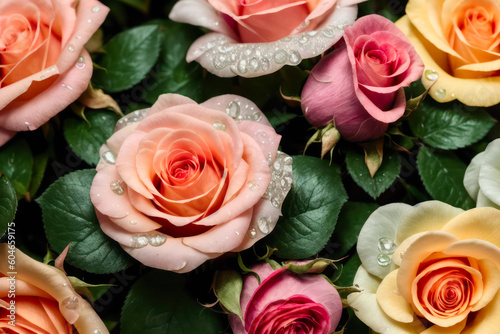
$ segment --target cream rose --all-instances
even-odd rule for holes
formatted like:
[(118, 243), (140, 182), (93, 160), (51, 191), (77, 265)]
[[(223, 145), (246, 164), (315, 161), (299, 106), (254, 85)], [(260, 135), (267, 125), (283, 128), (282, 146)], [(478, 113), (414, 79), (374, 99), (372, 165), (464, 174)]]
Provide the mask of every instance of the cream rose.
[(350, 294), (347, 301), (360, 319), (377, 333), (430, 334), (459, 333), (463, 334), (480, 333), (493, 333), (497, 331), (500, 312), (500, 211), (493, 208), (478, 208), (467, 211), (436, 201), (428, 201), (414, 207), (404, 204), (390, 204), (377, 209), (369, 218), (360, 233), (357, 249), (362, 263), (355, 276), (354, 283), (362, 292)]
[(123, 249), (145, 265), (175, 272), (188, 272), (209, 260), (231, 251), (240, 251), (248, 248), (272, 231), (281, 213), (281, 204), (292, 184), (292, 159), (285, 154), (277, 151), (281, 137), (277, 134), (264, 115), (250, 100), (234, 95), (218, 96), (200, 104), (180, 95), (165, 94), (149, 110), (137, 111), (118, 122), (117, 130), (101, 149), (102, 158), (97, 167), (98, 172), (93, 181), (90, 193), (103, 232), (120, 243)]
[(469, 194), (476, 202), (478, 207), (492, 206), (500, 210), (500, 138), (491, 142), (487, 147), (485, 151), (480, 153), (473, 158), (470, 164), (467, 168), (464, 178), (464, 185)]
[(410, 0), (406, 8), (407, 15), (400, 19), (396, 24), (408, 37), (422, 59), (426, 67), (422, 81), (425, 87), (430, 89), (430, 95), (439, 102), (447, 102), (457, 99), (467, 105), (472, 106), (491, 106), (500, 102), (500, 39), (500, 3), (496, 0), (448, 0), (444, 1), (424, 0)]
[[(92, 308), (89, 303), (76, 294), (64, 273), (53, 267), (34, 260), (12, 246), (2, 243), (0, 247), (0, 332), (16, 334), (27, 333), (46, 333), (73, 334), (73, 325), (80, 334), (94, 333), (101, 334), (109, 333), (105, 325)], [(11, 279), (15, 276), (15, 281)]]
[(77, 99), (87, 87), (92, 74), (92, 61), (84, 46), (105, 19), (109, 9), (96, 0), (65, 0), (61, 1), (51, 0), (1, 0), (0, 5), (0, 147), (17, 132), (36, 129)]

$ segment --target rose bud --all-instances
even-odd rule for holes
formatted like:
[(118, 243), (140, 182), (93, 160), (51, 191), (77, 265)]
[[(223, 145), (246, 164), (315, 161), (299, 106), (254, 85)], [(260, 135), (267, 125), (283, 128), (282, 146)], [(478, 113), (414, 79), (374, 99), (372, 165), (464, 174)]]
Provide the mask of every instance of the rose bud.
[(346, 27), (343, 39), (337, 43), (334, 51), (324, 57), (313, 69), (303, 89), (301, 98), (302, 102), (301, 106), (307, 120), (315, 127), (324, 127), (332, 122), (346, 140), (356, 142), (366, 141), (380, 137), (385, 131), (390, 123), (399, 119), (405, 111), (406, 100), (403, 88), (422, 76), (423, 63), (407, 39), (392, 22), (379, 15), (368, 15), (357, 20), (352, 27)]

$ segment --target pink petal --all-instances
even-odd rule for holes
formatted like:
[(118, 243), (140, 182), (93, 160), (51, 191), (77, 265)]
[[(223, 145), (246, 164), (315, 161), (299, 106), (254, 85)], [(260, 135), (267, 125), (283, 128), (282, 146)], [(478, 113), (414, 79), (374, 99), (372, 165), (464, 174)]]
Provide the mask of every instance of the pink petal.
[(0, 147), (10, 140), (16, 133), (15, 131), (11, 131), (0, 127)]
[(177, 94), (163, 94), (158, 97), (157, 101), (153, 104), (148, 113), (150, 115), (160, 112), (168, 108), (179, 105), (190, 104), (198, 104), (190, 98)]
[(264, 126), (259, 124), (255, 122), (248, 121), (244, 121), (239, 124), (238, 128), (241, 132), (247, 134), (254, 139), (261, 149), (264, 154), (266, 158), (267, 163), (269, 164), (276, 159), (276, 153), (278, 149), (281, 138), (281, 135), (278, 135), (272, 127), (268, 126)]

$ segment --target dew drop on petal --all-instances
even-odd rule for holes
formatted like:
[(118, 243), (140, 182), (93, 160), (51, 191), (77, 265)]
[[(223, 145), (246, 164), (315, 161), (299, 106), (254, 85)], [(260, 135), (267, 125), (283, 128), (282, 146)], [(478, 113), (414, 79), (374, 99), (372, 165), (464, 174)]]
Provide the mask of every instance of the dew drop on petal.
[(240, 107), (236, 101), (231, 101), (227, 106), (225, 110), (226, 110), (226, 114), (233, 118), (233, 119), (237, 118), (240, 114)]
[(288, 55), (286, 51), (281, 49), (280, 49), (276, 51), (274, 55), (274, 61), (278, 64), (283, 64), (287, 61)]
[(387, 267), (391, 262), (391, 260), (389, 256), (385, 254), (381, 253), (380, 252), (377, 256), (377, 262), (380, 266), (385, 267)]
[(82, 69), (85, 68), (86, 64), (85, 63), (85, 58), (82, 56), (80, 56), (77, 61), (76, 65), (75, 65), (78, 69)]
[(432, 69), (427, 69), (426, 71), (425, 69), (424, 75), (428, 80), (433, 81), (437, 80), (439, 76), (437, 71), (436, 71)]
[(74, 296), (72, 296), (67, 298), (62, 301), (62, 305), (66, 308), (70, 310), (75, 310), (78, 308), (79, 304), (78, 297)]
[(216, 129), (221, 131), (225, 131), (226, 129), (226, 125), (219, 120), (216, 120), (215, 122), (214, 120), (213, 127)]
[(388, 255), (393, 254), (397, 247), (393, 240), (387, 237), (383, 237), (379, 239), (378, 244), (378, 249), (381, 253), (386, 254)]
[(272, 230), (272, 219), (269, 217), (261, 217), (257, 220), (257, 224), (259, 229), (262, 233), (267, 234), (271, 232)]
[(130, 224), (135, 225), (137, 224), (137, 221), (136, 220), (132, 220), (131, 219)]
[(93, 331), (93, 334), (102, 334), (102, 331), (98, 329), (97, 329)]
[(157, 247), (163, 245), (166, 241), (167, 237), (166, 236), (162, 234), (157, 234), (159, 235), (150, 236), (149, 240), (149, 244), (155, 247)]
[(117, 156), (116, 155), (113, 151), (105, 151), (101, 156), (104, 161), (109, 164), (115, 164)]
[(73, 44), (69, 44), (68, 47), (68, 51), (73, 52), (75, 51), (75, 46)]
[(149, 240), (147, 236), (148, 235), (135, 235), (131, 237), (131, 246), (129, 247), (136, 248), (142, 248), (149, 244)]
[(260, 187), (258, 183), (254, 180), (251, 180), (247, 182), (247, 185), (250, 189), (251, 190), (255, 191), (259, 189)]
[(96, 13), (100, 11), (100, 7), (99, 6), (95, 6), (91, 9), (92, 13)]
[(121, 181), (117, 180), (111, 182), (110, 187), (113, 192), (118, 195), (122, 195), (124, 192), (124, 190), (121, 185)]
[(440, 88), (436, 90), (435, 93), (434, 93), (437, 98), (442, 99), (446, 97), (446, 90), (442, 88)]
[(256, 228), (253, 228), (249, 230), (249, 236), (251, 239), (255, 239), (257, 235), (257, 233), (255, 229)]

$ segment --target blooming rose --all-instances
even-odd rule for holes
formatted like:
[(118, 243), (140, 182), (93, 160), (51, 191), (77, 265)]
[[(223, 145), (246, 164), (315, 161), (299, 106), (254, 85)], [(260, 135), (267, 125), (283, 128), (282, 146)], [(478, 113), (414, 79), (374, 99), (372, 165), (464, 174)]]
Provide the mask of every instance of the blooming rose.
[(109, 9), (96, 0), (83, 0), (79, 1), (69, 0), (58, 1), (54, 0), (2, 0), (0, 4), (0, 145), (2, 145), (17, 132), (36, 129), (79, 97), (87, 87), (92, 73), (92, 62), (88, 53), (83, 47), (105, 19)]
[(500, 139), (496, 139), (488, 145), (485, 151), (480, 153), (475, 157), (472, 160), (466, 171), (464, 178), (464, 185), (469, 194), (477, 203), (477, 207), (491, 206), (500, 209)]
[(491, 106), (500, 102), (500, 39), (500, 3), (496, 0), (472, 0), (450, 1), (418, 0), (409, 0), (406, 9), (407, 15), (401, 18), (396, 24), (408, 37), (425, 64), (426, 70), (422, 78), (422, 82), (426, 88), (430, 88), (430, 95), (439, 102), (446, 102), (457, 99), (467, 105), (474, 106)]
[(291, 158), (277, 150), (280, 139), (263, 114), (251, 101), (238, 96), (226, 95), (213, 98), (199, 105), (188, 98), (172, 93), (160, 97), (150, 110), (134, 112), (119, 121), (116, 132), (101, 149), (102, 158), (97, 167), (98, 172), (93, 181), (90, 194), (103, 231), (121, 244), (124, 249), (145, 265), (161, 269), (187, 273), (207, 260), (217, 257), (226, 252), (246, 249), (271, 231), (278, 219), (282, 202), (291, 185)]
[(266, 1), (190, 0), (180, 0), (173, 8), (169, 16), (172, 20), (191, 24), (207, 28), (213, 32), (205, 35), (194, 42), (187, 54), (187, 62), (195, 60), (210, 72), (222, 77), (230, 77), (238, 75), (245, 77), (254, 77), (274, 72), (286, 65), (298, 65), (302, 59), (317, 56), (337, 42), (342, 35), (344, 27), (353, 23), (357, 15), (357, 3), (364, 0), (308, 0), (304, 1), (290, 0)]
[(336, 46), (335, 50), (323, 58), (313, 69), (302, 91), (302, 109), (308, 121), (315, 127), (323, 127), (332, 122), (346, 140), (358, 142), (378, 138), (384, 133), (390, 123), (395, 121), (403, 115), (406, 105), (405, 94), (403, 88), (420, 77), (424, 66), (410, 43), (392, 22), (379, 15), (368, 15), (357, 20), (353, 26), (346, 27), (344, 37)]
[[(109, 333), (106, 327), (89, 304), (76, 293), (63, 272), (53, 267), (36, 261), (9, 245), (2, 243), (0, 247), (0, 332), (13, 334), (36, 333), (47, 333), (70, 334), (74, 333), (73, 324), (79, 334), (96, 333), (102, 334)], [(12, 262), (15, 267), (16, 274), (12, 275)], [(14, 275), (16, 280), (11, 280)]]
[(232, 314), (228, 317), (234, 334), (281, 333), (309, 333), (326, 334), (333, 333), (339, 322), (342, 312), (342, 304), (337, 289), (322, 276), (306, 274), (300, 275), (287, 270), (286, 266), (274, 271), (269, 264), (265, 263), (250, 268), (260, 276), (261, 285), (253, 275), (247, 275), (244, 279), (240, 305), (243, 317)]
[(377, 333), (428, 334), (463, 333), (497, 333), (500, 314), (500, 211), (491, 207), (479, 208), (465, 211), (437, 201), (428, 201), (414, 207), (398, 203), (386, 205), (376, 210), (368, 219), (360, 233), (357, 248), (362, 264), (357, 271), (354, 281), (361, 291), (348, 296), (348, 302), (360, 319)]

